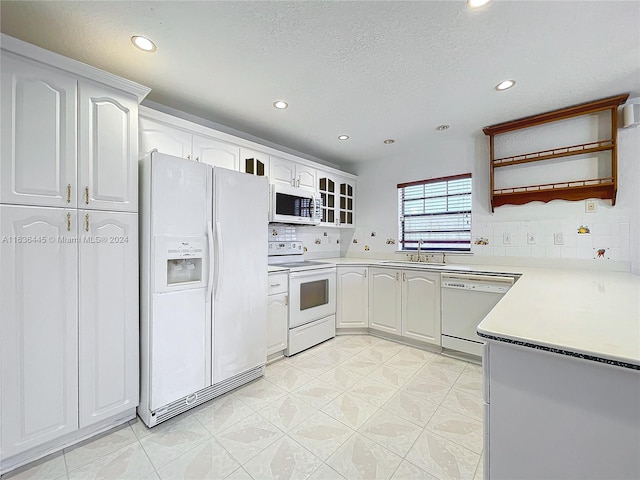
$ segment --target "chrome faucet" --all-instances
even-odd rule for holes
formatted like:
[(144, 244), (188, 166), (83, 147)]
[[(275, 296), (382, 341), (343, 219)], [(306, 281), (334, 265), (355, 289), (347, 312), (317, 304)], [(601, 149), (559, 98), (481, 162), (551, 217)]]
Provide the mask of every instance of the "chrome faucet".
[(420, 262), (421, 260), (420, 256), (421, 252), (421, 248), (423, 241), (424, 240), (420, 239), (418, 241), (417, 257), (417, 261)]

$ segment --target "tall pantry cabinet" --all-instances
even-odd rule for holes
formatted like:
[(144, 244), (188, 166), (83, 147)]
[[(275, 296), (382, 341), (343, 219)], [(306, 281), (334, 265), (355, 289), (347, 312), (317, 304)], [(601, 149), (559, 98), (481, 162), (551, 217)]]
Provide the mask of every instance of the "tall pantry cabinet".
[(138, 401), (138, 305), (137, 132), (138, 104), (150, 90), (139, 85), (12, 38), (2, 34), (0, 101), (1, 123), (0, 208), (0, 474), (133, 418)]

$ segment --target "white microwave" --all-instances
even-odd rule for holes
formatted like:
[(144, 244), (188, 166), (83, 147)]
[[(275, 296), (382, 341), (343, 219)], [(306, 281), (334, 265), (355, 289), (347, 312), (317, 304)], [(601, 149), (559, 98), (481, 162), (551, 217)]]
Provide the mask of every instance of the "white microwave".
[(288, 185), (280, 184), (270, 184), (270, 222), (296, 224), (317, 225), (321, 222), (322, 214), (322, 200), (316, 193), (299, 188), (294, 188)]

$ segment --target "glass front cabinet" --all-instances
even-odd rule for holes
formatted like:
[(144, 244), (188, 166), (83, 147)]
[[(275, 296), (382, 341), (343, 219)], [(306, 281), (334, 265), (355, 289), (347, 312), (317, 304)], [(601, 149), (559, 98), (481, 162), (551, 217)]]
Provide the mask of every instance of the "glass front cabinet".
[(322, 221), (320, 225), (351, 228), (355, 226), (355, 214), (354, 210), (355, 204), (355, 181), (320, 171), (318, 173), (318, 190), (323, 202), (322, 213)]

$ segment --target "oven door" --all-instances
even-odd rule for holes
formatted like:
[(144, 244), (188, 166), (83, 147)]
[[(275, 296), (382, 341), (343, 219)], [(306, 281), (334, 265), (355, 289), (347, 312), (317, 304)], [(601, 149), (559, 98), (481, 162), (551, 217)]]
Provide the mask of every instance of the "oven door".
[(289, 328), (294, 328), (336, 313), (336, 268), (332, 267), (305, 271), (291, 272), (290, 277)]

